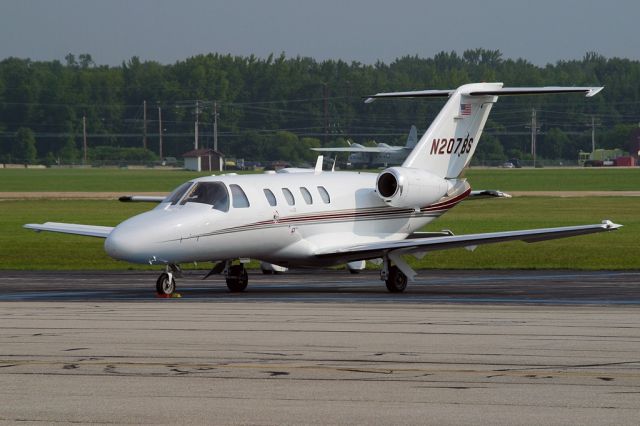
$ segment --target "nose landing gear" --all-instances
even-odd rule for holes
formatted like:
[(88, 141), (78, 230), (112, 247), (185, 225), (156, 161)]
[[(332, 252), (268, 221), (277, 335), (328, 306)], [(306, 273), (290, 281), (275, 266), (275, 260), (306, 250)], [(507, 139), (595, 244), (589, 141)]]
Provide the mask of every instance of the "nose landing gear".
[(177, 277), (182, 277), (182, 271), (178, 265), (171, 264), (167, 266), (165, 272), (162, 273), (157, 280), (156, 285), (156, 291), (158, 296), (167, 297), (171, 297), (174, 293), (176, 289), (176, 284), (174, 276)]
[(163, 272), (159, 277), (156, 283), (156, 291), (159, 296), (171, 296), (175, 292), (176, 286), (175, 280), (171, 272)]

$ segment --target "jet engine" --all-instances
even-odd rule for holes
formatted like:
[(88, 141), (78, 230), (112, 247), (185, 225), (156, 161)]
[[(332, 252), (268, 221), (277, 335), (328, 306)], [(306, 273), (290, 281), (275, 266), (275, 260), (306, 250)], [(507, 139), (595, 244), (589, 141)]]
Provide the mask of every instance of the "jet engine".
[(435, 175), (425, 170), (413, 168), (401, 167), (393, 167), (383, 170), (378, 176), (376, 182), (376, 192), (382, 199), (386, 203), (394, 207), (417, 208), (427, 206), (436, 202), (447, 194), (450, 187), (449, 183), (445, 179)]

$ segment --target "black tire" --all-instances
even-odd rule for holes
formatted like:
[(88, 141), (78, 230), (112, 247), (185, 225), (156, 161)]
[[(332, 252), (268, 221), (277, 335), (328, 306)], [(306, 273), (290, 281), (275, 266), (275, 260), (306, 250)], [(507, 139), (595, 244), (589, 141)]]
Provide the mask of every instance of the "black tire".
[(274, 274), (274, 270), (262, 269), (262, 273), (265, 275), (270, 275)]
[(226, 280), (227, 286), (230, 292), (243, 292), (247, 288), (248, 282), (248, 275), (246, 270), (243, 265), (232, 265), (229, 272), (229, 276)]
[(388, 291), (392, 293), (401, 293), (406, 289), (408, 280), (406, 275), (396, 266), (389, 266), (389, 274), (387, 280), (385, 281)]
[(170, 280), (168, 273), (162, 273), (159, 277), (156, 283), (156, 291), (158, 295), (163, 296), (171, 296), (175, 292), (176, 286), (175, 280), (172, 276)]
[(357, 269), (349, 269), (350, 274), (358, 274), (362, 271), (361, 270)]

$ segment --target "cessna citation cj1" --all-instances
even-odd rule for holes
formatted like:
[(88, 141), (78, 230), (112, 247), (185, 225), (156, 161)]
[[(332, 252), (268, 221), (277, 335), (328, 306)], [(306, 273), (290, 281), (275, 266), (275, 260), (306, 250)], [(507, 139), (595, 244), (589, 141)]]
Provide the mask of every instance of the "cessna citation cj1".
[(443, 232), (416, 232), (468, 197), (488, 195), (486, 191), (471, 191), (470, 184), (459, 176), (472, 158), (489, 113), (498, 96), (567, 93), (581, 93), (590, 97), (601, 91), (600, 87), (503, 88), (503, 83), (479, 83), (464, 85), (455, 90), (432, 90), (375, 94), (365, 102), (380, 98), (449, 97), (447, 102), (401, 166), (388, 168), (378, 173), (322, 171), (321, 157), (314, 169), (291, 169), (281, 173), (254, 175), (227, 175), (203, 177), (184, 183), (165, 198), (129, 197), (132, 201), (159, 201), (155, 209), (135, 216), (114, 227), (58, 223), (26, 224), (25, 228), (105, 238), (105, 252), (112, 257), (130, 262), (166, 265), (157, 282), (157, 293), (168, 296), (176, 290), (175, 278), (180, 276), (180, 263), (212, 260), (217, 263), (209, 274), (224, 273), (229, 291), (236, 292), (244, 291), (249, 280), (243, 262), (250, 258), (286, 267), (318, 267), (357, 261), (381, 259), (381, 278), (390, 292), (402, 292), (416, 274), (401, 256), (408, 254), (421, 255), (429, 251), (463, 247), (473, 249), (476, 245), (516, 240), (532, 242), (614, 230), (621, 226), (606, 220), (597, 224), (462, 235)]

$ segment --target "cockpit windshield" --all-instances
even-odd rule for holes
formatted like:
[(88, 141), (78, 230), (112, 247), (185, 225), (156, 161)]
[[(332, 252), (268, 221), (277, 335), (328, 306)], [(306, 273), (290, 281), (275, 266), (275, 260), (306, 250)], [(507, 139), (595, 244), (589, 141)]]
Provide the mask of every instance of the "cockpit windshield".
[(226, 213), (229, 209), (229, 196), (226, 186), (221, 182), (197, 182), (182, 200), (179, 204), (183, 205), (187, 203), (199, 203), (211, 205), (215, 209)]
[(162, 201), (165, 203), (169, 202), (173, 205), (177, 204), (178, 202), (189, 188), (190, 188), (193, 183), (194, 182), (186, 182), (178, 187)]

